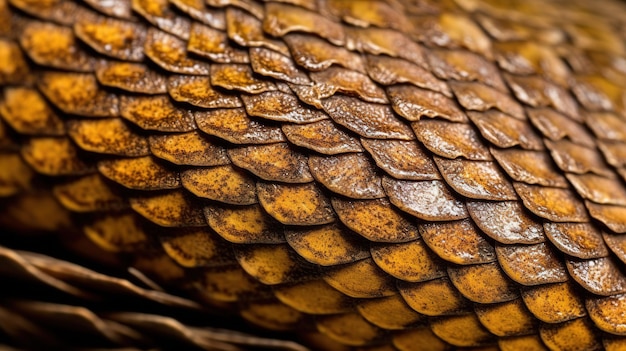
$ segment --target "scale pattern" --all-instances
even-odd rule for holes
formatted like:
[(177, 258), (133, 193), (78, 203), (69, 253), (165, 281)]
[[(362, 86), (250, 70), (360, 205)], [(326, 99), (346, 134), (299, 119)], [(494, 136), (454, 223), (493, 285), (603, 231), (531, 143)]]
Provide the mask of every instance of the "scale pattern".
[(452, 347), (479, 350), (624, 350), (626, 339), (626, 5), (612, 1), (430, 0), (398, 1), (107, 0), (1, 0), (0, 5), (0, 195), (3, 199), (2, 227), (80, 233), (104, 249), (131, 257), (131, 265), (167, 286), (188, 289), (204, 304), (229, 308), (263, 328), (301, 331), (315, 347), (368, 350), (447, 350)]

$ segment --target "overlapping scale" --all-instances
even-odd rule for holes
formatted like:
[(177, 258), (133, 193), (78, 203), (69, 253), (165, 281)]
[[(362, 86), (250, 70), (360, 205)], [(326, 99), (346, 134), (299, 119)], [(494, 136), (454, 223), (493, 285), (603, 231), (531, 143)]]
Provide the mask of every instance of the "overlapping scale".
[[(74, 229), (102, 248), (131, 258), (132, 265), (168, 289), (191, 291), (201, 304), (226, 307), (254, 324), (273, 330), (298, 331), (318, 349), (358, 350), (618, 350), (626, 343), (623, 313), (626, 289), (626, 152), (624, 61), (622, 4), (572, 5), (535, 1), (503, 5), (492, 1), (264, 1), (242, 0), (33, 1), (11, 0), (0, 3), (0, 221), (7, 228), (27, 225), (47, 230)], [(142, 325), (130, 315), (118, 315), (112, 319), (133, 326)]]

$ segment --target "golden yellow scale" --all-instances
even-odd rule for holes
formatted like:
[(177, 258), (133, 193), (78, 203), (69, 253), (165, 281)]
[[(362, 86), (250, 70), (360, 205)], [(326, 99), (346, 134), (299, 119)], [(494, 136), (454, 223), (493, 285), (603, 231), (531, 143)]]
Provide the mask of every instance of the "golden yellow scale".
[[(79, 341), (67, 335), (86, 333), (101, 347), (160, 347), (158, 335), (165, 333), (182, 344), (210, 350), (237, 350), (259, 344), (297, 351), (305, 348), (257, 330), (260, 339), (229, 333), (222, 339), (200, 325), (185, 325), (184, 316), (210, 310), (237, 316), (265, 330), (292, 332), (304, 346), (324, 350), (626, 350), (626, 3), (618, 1), (462, 0), (83, 0), (0, 0), (0, 261), (3, 286), (22, 286), (24, 279), (54, 288), (55, 293), (28, 285), (32, 291), (22, 296), (0, 291), (0, 344), (70, 346)], [(56, 237), (85, 262), (127, 268), (140, 280), (118, 278), (72, 263), (77, 258), (63, 250), (43, 250), (37, 243)], [(109, 296), (148, 300), (161, 307), (139, 312)], [(93, 306), (94, 295), (109, 302)], [(207, 323), (219, 327), (220, 316)]]

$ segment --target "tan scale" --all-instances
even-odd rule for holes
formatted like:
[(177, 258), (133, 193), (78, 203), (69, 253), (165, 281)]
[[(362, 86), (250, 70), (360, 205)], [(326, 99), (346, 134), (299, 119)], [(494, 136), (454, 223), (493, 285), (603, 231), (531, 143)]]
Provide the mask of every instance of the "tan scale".
[(233, 109), (218, 109), (206, 111), (197, 111), (194, 116), (199, 129), (206, 133), (223, 139), (236, 144), (263, 144), (284, 141), (285, 138), (279, 126), (269, 126), (247, 115), (245, 109), (241, 108)]
[(355, 237), (350, 230), (337, 223), (332, 223), (327, 225), (318, 226), (311, 228), (298, 228), (285, 231), (285, 237), (289, 245), (304, 259), (312, 263), (323, 266), (331, 266), (353, 262), (366, 258), (370, 256), (366, 241), (359, 237)]
[(131, 158), (112, 160), (106, 160), (99, 162), (98, 167), (99, 172), (106, 177), (130, 189), (145, 190), (170, 189), (175, 189), (181, 186), (179, 173), (172, 171), (160, 163), (154, 158), (150, 156), (145, 157)]
[(26, 141), (22, 151), (22, 156), (26, 162), (35, 170), (40, 173), (50, 175), (75, 175), (89, 173), (94, 167), (87, 164), (77, 156), (78, 149), (67, 137), (36, 137)]
[(198, 207), (191, 196), (181, 190), (174, 190), (167, 192), (140, 196), (131, 198), (130, 201), (131, 208), (141, 215), (152, 222), (165, 227), (202, 226), (206, 224), (201, 208)]
[(423, 240), (418, 239), (405, 243), (383, 244), (372, 246), (371, 251), (372, 258), (381, 269), (393, 276), (406, 282), (419, 282), (444, 277), (446, 274), (444, 265), (440, 258), (435, 255), (434, 252), (427, 247)]
[(499, 304), (485, 305), (476, 308), (476, 312), (477, 316), (482, 324), (492, 333), (501, 337), (505, 336), (524, 335), (534, 332), (534, 318), (526, 309), (520, 298), (512, 301)]
[[(126, 61), (142, 61), (144, 58), (144, 52), (143, 45), (145, 41), (146, 34), (146, 30), (145, 26), (132, 22), (123, 21), (108, 17), (95, 17), (88, 21), (82, 20), (76, 23), (74, 29), (75, 35), (90, 47), (98, 52), (111, 57)], [(117, 6), (118, 10), (121, 7)]]
[(436, 120), (421, 120), (418, 122), (412, 123), (412, 127), (418, 140), (430, 151), (440, 156), (448, 158), (456, 158), (461, 156), (470, 160), (492, 160), (489, 151), (481, 140), (478, 134), (470, 125), (463, 123), (451, 123), (446, 121)]
[(227, 35), (223, 32), (193, 21), (190, 30), (189, 40), (187, 46), (188, 51), (197, 55), (206, 57), (216, 62), (225, 63), (244, 63), (249, 62), (248, 54), (243, 50), (232, 46), (228, 43)]
[(468, 116), (481, 132), (482, 136), (497, 146), (503, 148), (509, 148), (516, 145), (528, 150), (540, 150), (544, 149), (542, 141), (537, 134), (533, 131), (529, 122), (520, 120), (498, 111), (494, 110), (489, 110), (485, 113), (475, 112), (469, 112)]
[(260, 203), (269, 214), (280, 222), (287, 225), (308, 225), (327, 224), (333, 222), (336, 216), (332, 210), (330, 200), (324, 195), (319, 187), (315, 183), (299, 184), (275, 184), (263, 182), (257, 182), (257, 194)]
[[(471, 264), (488, 263), (496, 260), (496, 252), (493, 246), (473, 225), (470, 220), (463, 220), (459, 221), (438, 223), (432, 223), (424, 224), (419, 226), (421, 236), (424, 241), (435, 254), (441, 258), (452, 263), (464, 265)], [(463, 232), (463, 237), (458, 235)]]
[(333, 314), (343, 313), (352, 310), (353, 300), (337, 290), (333, 288), (327, 283), (322, 280), (311, 280), (300, 284), (283, 286), (275, 288), (274, 292), (276, 297), (282, 302), (291, 307), (302, 312), (318, 315)]
[(357, 306), (358, 312), (369, 322), (381, 328), (389, 330), (402, 330), (409, 326), (425, 321), (425, 316), (418, 313), (409, 307), (400, 295), (393, 295), (393, 296), (376, 299), (367, 300)]
[(368, 139), (362, 138), (361, 143), (365, 149), (369, 152), (379, 168), (385, 171), (389, 175), (397, 179), (418, 180), (429, 180), (440, 179), (440, 175), (433, 161), (429, 158), (421, 145), (414, 141)]
[[(257, 16), (257, 11), (244, 11), (235, 7), (228, 7), (226, 10), (226, 28), (228, 36), (233, 42), (244, 47), (265, 47), (279, 52), (284, 54), (288, 54), (288, 49), (284, 42), (280, 40), (273, 40), (270, 36), (265, 34), (262, 27), (262, 22), (259, 18), (264, 16)], [(252, 2), (248, 3), (256, 4)]]
[(148, 142), (145, 137), (135, 132), (129, 125), (119, 118), (104, 118), (102, 119), (85, 119), (68, 121), (65, 126), (68, 134), (79, 147), (85, 150), (98, 153), (132, 157), (145, 156), (149, 155), (150, 151)]
[(174, 236), (166, 236), (161, 239), (161, 243), (165, 252), (179, 264), (184, 267), (194, 267), (217, 266), (234, 263), (234, 259), (227, 254), (231, 249), (228, 244), (213, 232), (202, 228), (194, 228), (186, 230), (182, 230)]
[(240, 170), (228, 165), (209, 168), (200, 168), (190, 169), (182, 172), (180, 176), (182, 186), (197, 196), (236, 205), (248, 205), (257, 203), (255, 183), (253, 178)]
[(58, 185), (53, 188), (53, 193), (60, 203), (67, 208), (75, 212), (108, 211), (126, 208), (128, 205), (126, 200), (120, 196), (119, 189), (106, 182), (106, 178), (97, 173), (91, 175), (87, 175), (63, 184)]
[(348, 313), (331, 316), (327, 316), (319, 317), (316, 323), (318, 330), (343, 344), (357, 346), (369, 344), (377, 338), (381, 336), (382, 330), (371, 324), (364, 319), (358, 313)]
[(0, 68), (0, 83), (5, 84), (16, 84), (28, 78), (28, 71), (29, 69), (22, 52), (16, 42), (10, 40), (0, 39), (0, 63), (2, 63), (2, 68)]
[(0, 114), (4, 120), (14, 129), (23, 134), (31, 134), (35, 135), (39, 134), (60, 135), (64, 133), (63, 123), (57, 114), (51, 108), (40, 93), (33, 89), (29, 88), (9, 88), (4, 90), (4, 95), (2, 103), (0, 106)]
[(467, 122), (467, 117), (449, 97), (443, 95), (432, 91), (406, 85), (397, 85), (387, 88), (387, 94), (389, 95), (394, 111), (410, 121), (417, 121), (424, 117), (434, 118), (439, 117), (454, 122)]
[(120, 100), (120, 115), (129, 121), (146, 130), (154, 130), (172, 132), (187, 132), (196, 129), (193, 116), (191, 111), (174, 105), (167, 95), (156, 95), (154, 96), (123, 96)]
[(516, 287), (513, 282), (498, 266), (496, 262), (492, 263), (454, 267), (448, 267), (448, 274), (451, 281), (461, 294), (472, 301), (480, 303), (492, 303), (509, 301), (516, 298), (519, 294)]
[(430, 280), (422, 283), (409, 283), (403, 282), (398, 285), (398, 289), (402, 297), (412, 309), (422, 314), (430, 316), (455, 315), (467, 311), (469, 303), (454, 287), (447, 277), (443, 278)]
[[(213, 166), (226, 165), (230, 163), (227, 153), (224, 147), (207, 138), (202, 134), (195, 131), (190, 132), (171, 134), (151, 135), (148, 139), (150, 150), (154, 156), (178, 165), (201, 166)], [(185, 144), (185, 148), (180, 146)]]
[(305, 72), (298, 68), (290, 57), (270, 49), (259, 47), (255, 47), (249, 49), (250, 60), (251, 66), (255, 73), (274, 78), (283, 81), (295, 84), (304, 85), (310, 85), (311, 81)]
[(304, 123), (316, 122), (329, 118), (326, 114), (320, 111), (309, 108), (298, 100), (294, 94), (276, 91), (272, 91), (257, 95), (249, 96), (242, 96), (247, 112), (250, 115), (281, 122)]
[(102, 216), (83, 228), (86, 236), (101, 247), (110, 251), (125, 251), (138, 246), (145, 245), (149, 240), (146, 232), (144, 231), (141, 219), (135, 214), (131, 212), (122, 212)]
[(147, 32), (144, 47), (144, 51), (145, 55), (162, 68), (173, 73), (201, 75), (209, 75), (209, 64), (189, 57), (187, 54), (185, 42), (176, 37), (154, 28), (150, 28)]
[(393, 280), (382, 271), (377, 266), (373, 260), (367, 258), (362, 260), (335, 268), (326, 272), (323, 278), (328, 284), (348, 296), (358, 298), (369, 298), (389, 296), (396, 294), (396, 290), (393, 284)]
[(473, 82), (469, 83), (465, 82), (452, 82), (451, 87), (460, 104), (468, 110), (477, 111), (486, 111), (493, 108), (519, 119), (525, 119), (524, 111), (520, 104), (506, 94), (481, 84)]
[(210, 108), (234, 108), (242, 106), (241, 100), (234, 96), (225, 94), (212, 88), (210, 82), (210, 78), (205, 76), (197, 76), (193, 77), (187, 76), (171, 76), (167, 81), (167, 90), (173, 99), (180, 102), (185, 102), (199, 107)]
[(225, 239), (234, 243), (280, 243), (285, 242), (283, 231), (284, 230), (277, 221), (264, 212), (260, 205), (255, 204), (248, 206), (227, 207), (215, 206), (208, 206), (204, 208), (204, 212), (206, 220), (209, 226)]
[(513, 180), (529, 184), (538, 184), (551, 187), (559, 187), (564, 188), (568, 186), (566, 179), (558, 172), (552, 160), (547, 152), (543, 151), (535, 151), (515, 149), (494, 149), (490, 150), (494, 157), (502, 168)]
[(385, 195), (382, 186), (381, 178), (376, 174), (376, 170), (370, 160), (361, 153), (342, 154), (341, 155), (320, 157), (314, 156), (309, 157), (308, 164), (314, 178), (328, 189), (335, 193), (354, 199), (369, 199), (380, 198)]
[(244, 146), (228, 150), (228, 155), (233, 164), (252, 173), (263, 180), (287, 183), (307, 183), (313, 181), (313, 177), (310, 172), (306, 156), (295, 150), (288, 143), (274, 143), (272, 144)]
[(115, 62), (109, 62), (99, 65), (96, 69), (96, 77), (101, 84), (107, 86), (122, 89), (131, 92), (150, 94), (161, 94), (166, 92), (166, 77), (151, 69), (146, 65), (137, 63)]
[(312, 72), (310, 76), (314, 83), (312, 88), (315, 92), (318, 99), (323, 99), (332, 96), (337, 92), (356, 96), (365, 101), (385, 104), (389, 102), (384, 90), (374, 83), (367, 75), (347, 69), (335, 66), (332, 66), (320, 72)]
[[(440, 100), (445, 100), (437, 94), (440, 93), (448, 97), (452, 96), (451, 91), (447, 85), (438, 79), (432, 74), (421, 66), (405, 60), (383, 56), (367, 55), (367, 72), (371, 79), (378, 83), (387, 86), (392, 86), (399, 83), (408, 83), (420, 88), (429, 89), (429, 92), (424, 92), (420, 95), (429, 95)], [(455, 105), (450, 105), (445, 108), (455, 110)], [(444, 108), (441, 105), (437, 107)]]
[(60, 72), (46, 72), (41, 75), (38, 82), (38, 86), (42, 93), (57, 107), (66, 113), (72, 114), (83, 115), (89, 117), (117, 117), (120, 110), (118, 106), (118, 97), (111, 93), (105, 91), (99, 87), (96, 78), (93, 74), (70, 73)]
[(282, 126), (282, 130), (286, 138), (293, 144), (324, 154), (336, 154), (352, 152), (359, 152), (363, 150), (361, 145), (358, 139), (342, 130), (333, 122), (329, 120), (321, 120), (321, 121), (305, 124), (286, 124)]
[(368, 27), (349, 27), (347, 48), (349, 49), (382, 57), (388, 56), (401, 58), (418, 65), (424, 68), (428, 68), (423, 48), (419, 43), (411, 39), (407, 34), (394, 30), (382, 28), (374, 26)]
[(27, 166), (19, 154), (13, 153), (0, 153), (0, 197), (7, 197), (21, 192), (31, 187), (31, 183), (33, 179), (34, 174), (31, 168)]
[(26, 26), (20, 36), (20, 43), (23, 49), (30, 58), (36, 62), (43, 65), (63, 69), (86, 72), (92, 71), (94, 67), (94, 58), (90, 56), (77, 45), (73, 31), (69, 28), (48, 23), (43, 23), (33, 22)]
[[(553, 141), (556, 141), (564, 138), (568, 138), (572, 142), (586, 146), (593, 147), (595, 143), (590, 134), (584, 127), (576, 121), (548, 108), (540, 108), (536, 109), (527, 109), (527, 113), (530, 120), (533, 124), (544, 136)], [(598, 125), (600, 123), (594, 123), (594, 125)]]

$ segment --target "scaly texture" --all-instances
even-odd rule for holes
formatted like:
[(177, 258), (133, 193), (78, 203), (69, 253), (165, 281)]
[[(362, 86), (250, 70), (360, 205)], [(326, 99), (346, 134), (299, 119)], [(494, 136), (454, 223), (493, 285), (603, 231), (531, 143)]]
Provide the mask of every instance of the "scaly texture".
[[(120, 253), (134, 267), (166, 287), (187, 291), (205, 306), (221, 306), (264, 328), (300, 332), (314, 347), (368, 350), (445, 350), (451, 348), (518, 350), (621, 350), (626, 348), (626, 57), (626, 6), (622, 2), (453, 0), (384, 1), (120, 0), (1, 0), (0, 5), (0, 186), (2, 227), (17, 232), (79, 233), (107, 251)], [(20, 302), (25, 311), (47, 307)]]

